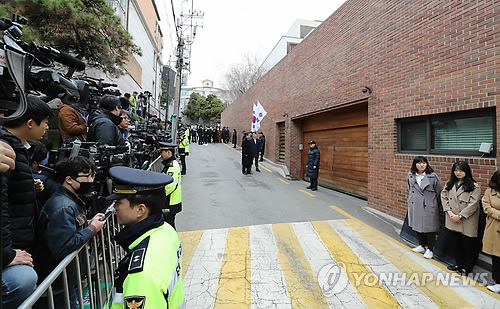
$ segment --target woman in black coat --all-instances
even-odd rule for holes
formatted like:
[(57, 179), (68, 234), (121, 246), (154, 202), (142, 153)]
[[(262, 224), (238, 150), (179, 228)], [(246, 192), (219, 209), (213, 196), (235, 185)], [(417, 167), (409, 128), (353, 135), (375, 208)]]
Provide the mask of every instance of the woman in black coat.
[(317, 184), (318, 184), (317, 180), (319, 171), (320, 157), (320, 152), (317, 146), (315, 141), (310, 141), (308, 144), (310, 145), (310, 149), (308, 153), (308, 157), (306, 165), (307, 170), (307, 174), (306, 174), (310, 179), (311, 184), (307, 188), (307, 189), (311, 189), (313, 191), (317, 191)]
[(236, 148), (237, 140), (237, 133), (236, 129), (233, 129), (232, 138), (233, 148)]
[(251, 174), (252, 174), (251, 169), (252, 164), (254, 159), (254, 155), (252, 151), (252, 146), (250, 142), (251, 134), (249, 133), (243, 136), (242, 149), (242, 171), (244, 175)]

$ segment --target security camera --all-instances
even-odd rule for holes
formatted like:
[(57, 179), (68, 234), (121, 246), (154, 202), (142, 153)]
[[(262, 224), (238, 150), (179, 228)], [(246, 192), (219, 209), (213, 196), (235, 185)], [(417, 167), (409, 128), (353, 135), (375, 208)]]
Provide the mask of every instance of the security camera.
[(366, 86), (365, 85), (362, 89), (363, 94), (364, 93), (368, 93), (370, 94), (372, 93), (372, 89), (370, 87)]

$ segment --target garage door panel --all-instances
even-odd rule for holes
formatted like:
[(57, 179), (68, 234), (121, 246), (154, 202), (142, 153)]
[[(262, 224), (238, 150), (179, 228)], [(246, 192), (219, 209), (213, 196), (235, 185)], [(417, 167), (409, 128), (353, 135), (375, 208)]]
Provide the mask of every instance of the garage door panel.
[[(307, 160), (308, 147), (307, 142), (311, 140), (315, 140), (321, 152), (320, 170), (318, 182), (322, 185), (366, 197), (368, 184), (368, 136), (367, 113), (367, 104), (364, 109), (351, 110), (344, 115), (327, 116), (323, 115), (313, 116), (305, 120), (303, 128), (306, 129), (303, 133), (304, 150), (302, 153), (302, 161), (304, 167)], [(348, 120), (355, 119), (350, 126)], [(340, 119), (342, 123), (334, 123)], [(315, 128), (320, 129), (316, 131), (310, 131)], [(304, 168), (304, 175), (307, 173)]]

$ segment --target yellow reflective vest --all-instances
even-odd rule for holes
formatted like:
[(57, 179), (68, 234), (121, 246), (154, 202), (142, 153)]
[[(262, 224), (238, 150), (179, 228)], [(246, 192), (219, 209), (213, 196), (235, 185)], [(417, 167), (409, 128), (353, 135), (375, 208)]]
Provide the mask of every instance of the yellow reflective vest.
[(111, 309), (135, 308), (140, 309), (152, 309), (167, 308), (171, 309), (184, 308), (184, 295), (182, 275), (182, 248), (176, 231), (166, 222), (158, 227), (152, 229), (141, 235), (128, 247), (130, 251), (119, 264), (115, 276), (115, 284), (105, 307)]
[(185, 134), (184, 137), (180, 143), (179, 144), (179, 149), (184, 149), (184, 151), (180, 150), (179, 152), (181, 153), (183, 152), (186, 154), (184, 155), (189, 155), (189, 139)]
[(182, 209), (182, 199), (181, 176), (181, 170), (180, 166), (174, 156), (162, 162), (165, 166), (162, 172), (167, 174), (173, 177), (173, 182), (165, 186), (165, 193), (167, 197), (168, 207), (167, 207), (171, 212), (176, 213), (180, 212)]

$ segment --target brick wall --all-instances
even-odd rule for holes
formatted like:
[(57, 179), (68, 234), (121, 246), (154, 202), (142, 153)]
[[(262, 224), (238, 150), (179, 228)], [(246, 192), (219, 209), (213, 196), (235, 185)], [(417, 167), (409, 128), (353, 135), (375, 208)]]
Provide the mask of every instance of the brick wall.
[[(405, 179), (414, 155), (397, 153), (397, 129), (395, 119), (414, 116), (491, 107), (496, 106), (500, 93), (500, 17), (498, 0), (471, 1), (450, 1), (444, 0), (422, 1), (348, 0), (254, 86), (227, 109), (222, 115), (222, 125), (241, 130), (250, 128), (252, 104), (260, 101), (268, 113), (260, 126), (267, 136), (266, 158), (276, 158), (277, 122), (286, 120), (286, 163), (294, 177), (300, 170), (300, 158), (294, 151), (300, 142), (301, 130), (300, 116), (309, 113), (360, 100), (368, 96), (369, 164), (368, 205), (400, 218), (406, 214), (406, 190)], [(468, 158), (474, 174), (484, 191), (488, 179), (496, 168), (497, 159)], [(452, 156), (429, 156), (429, 161), (444, 182), (449, 178), (452, 162), (465, 157)], [(373, 94), (362, 94), (363, 85), (373, 88)], [(497, 107), (497, 133), (500, 126), (500, 115)], [(497, 136), (497, 155), (500, 150)]]

